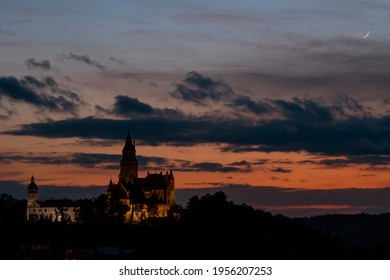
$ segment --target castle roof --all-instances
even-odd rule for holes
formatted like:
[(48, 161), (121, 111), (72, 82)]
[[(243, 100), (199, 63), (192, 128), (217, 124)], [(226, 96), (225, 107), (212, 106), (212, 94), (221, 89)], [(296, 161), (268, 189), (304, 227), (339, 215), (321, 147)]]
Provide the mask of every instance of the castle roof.
[(122, 151), (134, 151), (135, 149), (135, 141), (133, 142), (131, 138), (130, 132), (128, 132), (126, 141), (124, 147)]
[(168, 184), (168, 174), (156, 173), (157, 174), (148, 173), (148, 175), (144, 178), (138, 178), (134, 181), (136, 186), (146, 190), (165, 190)]
[(173, 172), (171, 168), (170, 170), (169, 179), (172, 180), (174, 180)]
[[(129, 197), (127, 192), (124, 186), (120, 183), (116, 184), (112, 184), (111, 189), (109, 185), (108, 190), (107, 188), (108, 193), (110, 188), (111, 193), (112, 197), (114, 197), (118, 199), (128, 199)], [(111, 180), (110, 183), (112, 183)]]
[(119, 188), (118, 187), (118, 192), (117, 194), (119, 199), (128, 199), (129, 197), (125, 189), (121, 184)]
[(29, 184), (27, 189), (30, 190), (38, 190), (38, 188), (34, 181), (34, 175), (33, 177), (32, 175), (31, 180), (30, 184)]
[(112, 192), (114, 185), (112, 181), (112, 180), (111, 178), (108, 186), (107, 191), (108, 192)]

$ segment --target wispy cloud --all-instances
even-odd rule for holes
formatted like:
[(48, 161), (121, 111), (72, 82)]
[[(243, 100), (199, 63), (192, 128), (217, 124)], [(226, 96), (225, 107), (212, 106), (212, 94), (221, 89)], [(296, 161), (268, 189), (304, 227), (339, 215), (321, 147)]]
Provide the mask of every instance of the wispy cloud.
[(105, 69), (105, 66), (104, 66), (95, 60), (91, 59), (88, 54), (87, 56), (86, 54), (82, 55), (76, 54), (69, 52), (70, 53), (60, 55), (60, 59), (63, 60), (65, 59), (70, 60), (78, 61), (86, 64), (96, 68), (102, 71), (106, 70)]
[(34, 69), (51, 70), (51, 65), (49, 61), (45, 59), (41, 61), (38, 61), (33, 58), (28, 58), (30, 59), (25, 60), (25, 63), (28, 69), (32, 70)]

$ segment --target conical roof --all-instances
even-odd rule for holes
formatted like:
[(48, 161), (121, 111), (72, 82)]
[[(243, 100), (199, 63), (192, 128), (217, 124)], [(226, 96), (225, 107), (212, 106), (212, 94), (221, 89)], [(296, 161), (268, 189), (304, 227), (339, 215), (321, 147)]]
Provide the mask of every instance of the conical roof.
[(108, 192), (112, 192), (114, 185), (112, 181), (112, 180), (111, 178), (108, 186), (107, 191)]
[(173, 172), (171, 168), (170, 170), (169, 179), (173, 180), (174, 178)]
[(135, 142), (132, 141), (131, 137), (130, 132), (128, 132), (126, 141), (124, 146), (123, 151), (134, 151), (135, 149)]

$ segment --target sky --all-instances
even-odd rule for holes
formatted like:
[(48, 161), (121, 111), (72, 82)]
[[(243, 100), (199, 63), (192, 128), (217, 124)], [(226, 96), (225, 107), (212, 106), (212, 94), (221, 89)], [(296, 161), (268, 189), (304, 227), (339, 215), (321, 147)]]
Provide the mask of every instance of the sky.
[(117, 180), (122, 149), (128, 130), (136, 142), (141, 178), (148, 172), (174, 170), (177, 199), (184, 205), (189, 196), (223, 189), (233, 201), (250, 204), (257, 208), (293, 216), (312, 215), (328, 213), (390, 212), (390, 58), (389, 1), (348, 0), (202, 1), (78, 1), (0, 1), (0, 191), (19, 195), (33, 173), (45, 196), (93, 196), (103, 192), (110, 179)]

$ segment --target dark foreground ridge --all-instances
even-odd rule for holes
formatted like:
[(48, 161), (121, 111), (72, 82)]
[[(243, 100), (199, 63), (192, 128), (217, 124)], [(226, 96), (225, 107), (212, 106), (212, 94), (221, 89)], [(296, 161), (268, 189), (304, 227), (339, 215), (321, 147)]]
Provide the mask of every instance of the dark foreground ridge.
[(374, 246), (358, 246), (345, 243), (341, 236), (323, 228), (315, 228), (304, 225), (304, 220), (296, 221), (280, 215), (275, 215), (244, 205), (237, 205), (229, 201), (223, 192), (218, 192), (212, 195), (208, 194), (200, 198), (196, 196), (191, 198), (184, 209), (178, 207), (170, 211), (170, 215), (166, 218), (146, 220), (137, 224), (124, 224), (117, 212), (111, 216), (104, 212), (104, 207), (100, 205), (105, 198), (104, 196), (89, 200), (80, 200), (81, 210), (76, 223), (39, 221), (35, 223), (25, 223), (26, 201), (19, 201), (6, 194), (0, 195), (0, 225), (2, 229), (2, 237), (0, 243), (0, 259), (7, 259), (390, 259), (390, 246), (389, 237)]

